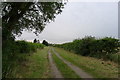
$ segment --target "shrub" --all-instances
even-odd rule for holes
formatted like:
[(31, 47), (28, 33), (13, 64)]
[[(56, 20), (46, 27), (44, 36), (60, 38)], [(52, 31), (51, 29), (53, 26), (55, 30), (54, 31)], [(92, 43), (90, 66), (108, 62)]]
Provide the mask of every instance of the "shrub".
[(23, 41), (16, 41), (16, 44), (18, 48), (20, 54), (21, 53), (27, 53), (36, 51), (37, 48), (43, 48), (45, 46), (39, 43), (34, 43)]
[[(88, 36), (86, 37), (81, 39), (77, 39), (72, 42), (62, 44), (56, 45), (54, 46), (58, 47), (66, 49), (64, 50), (72, 51), (78, 54), (85, 56), (98, 57), (96, 58), (111, 59), (111, 57), (113, 61), (113, 55), (111, 54), (116, 54), (119, 50), (120, 44), (119, 40), (114, 38), (108, 37), (107, 37), (100, 39), (95, 39), (95, 37)], [(116, 55), (114, 58), (118, 59), (117, 58)], [(115, 59), (114, 60), (115, 62)]]

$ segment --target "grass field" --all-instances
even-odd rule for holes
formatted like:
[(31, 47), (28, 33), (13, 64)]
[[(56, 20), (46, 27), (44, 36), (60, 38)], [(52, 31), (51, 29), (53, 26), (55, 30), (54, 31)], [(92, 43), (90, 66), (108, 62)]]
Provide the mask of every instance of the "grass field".
[(81, 68), (86, 72), (87, 72), (92, 75), (96, 78), (118, 78), (118, 65), (115, 63), (109, 61), (105, 61), (98, 59), (97, 59), (90, 57), (85, 57), (72, 53), (59, 48), (55, 48), (55, 52), (56, 50), (60, 55), (61, 56), (65, 59), (69, 61), (75, 65), (76, 65)]
[(69, 67), (61, 60), (55, 55), (53, 51), (51, 51), (52, 53), (53, 58), (55, 63), (57, 67), (60, 71), (62, 74), (64, 78), (81, 78), (77, 75), (76, 74), (70, 67)]
[(23, 63), (19, 63), (16, 67), (12, 73), (14, 76), (12, 77), (19, 78), (50, 78), (51, 77), (49, 73), (50, 73), (49, 64), (47, 57), (48, 49), (50, 48), (46, 47), (44, 49), (38, 50), (36, 50), (38, 51), (34, 53), (27, 57), (26, 55), (26, 59)]
[[(50, 65), (48, 59), (48, 51), (50, 47), (44, 47), (46, 48), (37, 50), (37, 52), (29, 54), (23, 54), (17, 55), (20, 57), (18, 57), (19, 59), (17, 60), (22, 60), (22, 63), (17, 63), (20, 61), (16, 61), (16, 65), (10, 76), (8, 76), (8, 78), (12, 77), (13, 78), (52, 78), (52, 75), (50, 71), (51, 71), (50, 69)], [(108, 61), (105, 61), (98, 59), (90, 57), (86, 57), (75, 54), (64, 50), (60, 48), (56, 48), (56, 47), (54, 48), (56, 52), (60, 54), (60, 56), (64, 58), (66, 60), (79, 67), (85, 71), (86, 72), (92, 75), (93, 77), (98, 78), (118, 78), (118, 65), (116, 63)], [(51, 51), (52, 55), (52, 59), (53, 58), (55, 63), (57, 67), (60, 71), (64, 78), (78, 78), (80, 77), (76, 75), (74, 71), (70, 68), (61, 60), (55, 55), (53, 51)]]

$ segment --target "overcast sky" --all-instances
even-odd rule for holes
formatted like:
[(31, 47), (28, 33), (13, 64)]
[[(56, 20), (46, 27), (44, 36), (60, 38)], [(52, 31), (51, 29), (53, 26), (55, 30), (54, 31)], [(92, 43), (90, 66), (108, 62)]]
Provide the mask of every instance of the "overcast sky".
[(24, 31), (21, 37), (16, 37), (17, 40), (26, 40), (31, 41), (35, 39), (36, 38), (40, 40), (41, 41), (45, 39), (46, 40), (49, 42), (54, 43), (62, 43), (71, 41), (77, 38), (83, 38), (85, 36), (94, 36), (98, 38), (103, 37), (107, 37), (105, 36), (118, 38), (118, 3), (116, 2), (68, 2), (66, 6), (65, 4), (65, 8), (64, 8), (62, 13), (56, 16), (55, 21), (48, 24), (43, 31), (39, 36), (37, 36), (33, 33), (32, 32)]

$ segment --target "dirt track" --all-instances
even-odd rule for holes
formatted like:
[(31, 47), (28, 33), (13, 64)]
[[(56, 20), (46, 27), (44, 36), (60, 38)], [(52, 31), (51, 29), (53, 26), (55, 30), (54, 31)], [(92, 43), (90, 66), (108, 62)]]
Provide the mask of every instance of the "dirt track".
[(48, 52), (48, 56), (50, 64), (51, 72), (53, 78), (63, 78), (63, 77), (58, 69), (55, 64), (52, 58), (52, 56), (50, 52), (50, 49)]
[[(93, 77), (85, 72), (83, 70), (76, 66), (72, 64), (64, 59), (52, 48), (53, 52), (55, 53), (58, 58), (59, 58), (66, 64), (78, 75), (82, 78), (85, 78), (85, 80), (89, 80), (93, 80)], [(88, 78), (89, 78), (90, 79), (88, 79)]]

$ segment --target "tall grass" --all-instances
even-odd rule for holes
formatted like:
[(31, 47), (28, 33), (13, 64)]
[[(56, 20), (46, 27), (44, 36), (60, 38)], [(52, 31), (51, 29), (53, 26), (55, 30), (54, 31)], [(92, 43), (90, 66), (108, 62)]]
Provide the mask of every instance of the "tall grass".
[[(119, 65), (113, 62), (109, 61), (105, 61), (101, 59), (98, 59), (91, 57), (82, 56), (78, 54), (75, 54), (71, 52), (64, 50), (61, 48), (57, 48), (55, 47), (56, 52), (58, 52), (60, 56), (64, 58), (66, 60), (79, 67), (85, 71), (86, 72), (90, 74), (94, 77), (96, 78), (100, 78), (98, 79), (97, 80), (101, 79), (99, 80), (105, 80), (104, 78), (106, 78), (106, 80), (111, 80), (113, 79), (112, 78), (115, 80), (116, 80), (118, 79), (114, 79), (115, 78), (118, 78), (119, 71), (118, 69)], [(107, 79), (108, 78), (110, 79)]]
[(2, 76), (3, 78), (6, 77), (10, 76), (10, 74), (16, 65), (16, 62), (21, 63), (21, 62), (26, 60), (26, 56), (28, 56), (32, 53), (36, 51), (37, 49), (41, 49), (45, 47), (44, 46), (43, 44), (34, 43), (23, 41), (12, 41), (8, 40), (10, 41), (6, 41), (6, 45), (7, 46), (3, 45), (3, 50), (2, 54), (3, 52), (2, 59), (2, 67), (3, 65), (2, 70)]
[(47, 58), (48, 51), (49, 47), (44, 47), (44, 49), (40, 50), (39, 49), (35, 52), (29, 56), (27, 55), (29, 54), (21, 54), (20, 56), (20, 53), (18, 57), (20, 57), (19, 59), (21, 60), (21, 57), (24, 57), (27, 59), (21, 62), (22, 63), (17, 63), (18, 61), (17, 62), (16, 60), (16, 65), (14, 69), (9, 76), (6, 77), (11, 78), (50, 78), (51, 77), (49, 65), (49, 62)]
[(112, 61), (116, 62), (120, 62), (120, 53), (118, 53), (114, 54), (108, 55), (108, 58)]

